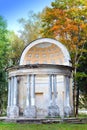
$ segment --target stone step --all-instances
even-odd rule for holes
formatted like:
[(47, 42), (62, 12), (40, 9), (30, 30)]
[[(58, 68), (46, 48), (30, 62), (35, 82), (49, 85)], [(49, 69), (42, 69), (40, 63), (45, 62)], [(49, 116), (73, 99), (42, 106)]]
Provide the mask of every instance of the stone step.
[(26, 119), (22, 118), (12, 119), (13, 118), (8, 118), (4, 121), (8, 122), (12, 122), (21, 123), (31, 123), (44, 124), (57, 123), (59, 123), (63, 120), (59, 119), (49, 118), (50, 119), (42, 118), (24, 118)]
[(59, 119), (55, 118), (57, 119), (53, 118), (46, 118), (48, 119), (44, 118), (15, 118), (17, 119), (5, 118), (7, 119), (2, 118), (2, 120), (6, 121), (4, 122), (9, 122), (22, 123), (29, 123), (42, 124), (46, 124), (59, 123), (65, 123), (78, 124), (87, 124), (87, 118), (81, 119), (83, 118), (69, 118)]
[(87, 119), (75, 118), (71, 118), (73, 119), (64, 119), (63, 122), (68, 123), (81, 124), (86, 124), (87, 123)]

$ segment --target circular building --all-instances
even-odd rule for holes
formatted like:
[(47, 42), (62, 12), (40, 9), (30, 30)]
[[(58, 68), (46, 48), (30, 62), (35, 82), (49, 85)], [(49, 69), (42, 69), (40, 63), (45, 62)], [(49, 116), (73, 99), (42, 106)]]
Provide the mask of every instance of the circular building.
[(15, 118), (21, 116), (32, 118), (39, 117), (47, 117), (47, 116), (51, 117), (60, 116), (60, 117), (69, 116), (72, 112), (73, 107), (72, 90), (72, 69), (70, 61), (70, 56), (68, 51), (64, 45), (57, 41), (53, 39), (47, 38), (42, 38), (34, 41), (27, 45), (21, 54), (19, 66), (12, 67), (7, 69), (8, 73), (8, 81), (9, 79), (8, 86), (8, 97), (7, 116), (10, 117)]

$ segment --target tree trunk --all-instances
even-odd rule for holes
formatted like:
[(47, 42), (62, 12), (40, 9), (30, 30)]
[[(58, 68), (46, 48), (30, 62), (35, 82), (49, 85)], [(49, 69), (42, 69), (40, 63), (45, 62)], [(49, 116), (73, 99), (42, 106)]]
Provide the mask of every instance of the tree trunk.
[(78, 116), (78, 112), (79, 102), (79, 87), (78, 85), (77, 89), (76, 102), (76, 116)]
[(0, 117), (2, 114), (2, 110), (3, 112), (2, 107), (2, 99), (0, 99)]

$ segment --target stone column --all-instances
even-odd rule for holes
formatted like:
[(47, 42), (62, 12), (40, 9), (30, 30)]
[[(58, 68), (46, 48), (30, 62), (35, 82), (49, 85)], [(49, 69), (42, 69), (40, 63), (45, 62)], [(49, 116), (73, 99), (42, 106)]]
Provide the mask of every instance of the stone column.
[(49, 86), (48, 90), (49, 90), (48, 96), (49, 94), (49, 101), (48, 112), (48, 116), (52, 116), (52, 101), (53, 103), (52, 98), (52, 75), (48, 75), (49, 77), (48, 88)]
[(8, 81), (8, 100), (7, 113), (8, 118), (10, 113), (11, 100), (11, 78), (9, 78)]
[(56, 75), (53, 75), (53, 94), (54, 92), (53, 100), (56, 105), (57, 95), (57, 84), (56, 79)]
[(52, 75), (49, 75), (49, 105), (51, 105), (52, 101)]
[(26, 89), (27, 87), (26, 92), (26, 104), (23, 115), (26, 117), (30, 117), (30, 109), (31, 105), (30, 107), (31, 103), (30, 102), (31, 98), (30, 93), (31, 95), (31, 75), (28, 75), (26, 76), (27, 80), (27, 84)]
[(13, 106), (13, 102), (14, 94), (14, 77), (11, 77), (11, 106)]
[(11, 104), (11, 79), (9, 77), (8, 82), (8, 108)]
[(8, 117), (11, 117), (12, 113), (11, 110), (13, 103), (13, 77), (11, 77), (8, 81), (8, 101), (7, 114)]
[(14, 78), (14, 94), (13, 105), (16, 106), (17, 106), (17, 102), (18, 92), (17, 79), (16, 75)]
[(31, 106), (35, 106), (35, 75), (32, 75), (31, 82)]
[(18, 100), (18, 87), (17, 76), (14, 76), (14, 93), (13, 106), (13, 115), (14, 117), (18, 117), (19, 115), (19, 110), (17, 102)]
[(54, 73), (53, 78), (53, 94), (54, 94), (53, 98), (54, 110), (54, 114), (55, 116), (59, 116), (59, 109), (57, 101), (57, 84), (56, 75)]
[[(48, 116), (54, 117), (59, 115), (59, 109), (57, 103), (56, 104), (57, 98), (57, 88), (56, 79), (56, 75), (53, 75), (49, 76), (49, 89), (50, 87), (49, 92), (50, 90), (49, 94), (51, 92), (50, 96), (51, 102), (49, 107), (48, 108)], [(52, 96), (52, 86), (53, 88), (53, 99)]]
[(70, 106), (70, 80), (69, 76), (64, 76), (65, 90), (65, 106), (64, 104), (65, 108), (64, 106), (64, 112), (65, 116), (69, 117), (71, 109)]
[(31, 84), (30, 81), (31, 75), (27, 75), (27, 92), (26, 103), (26, 107), (29, 107), (31, 105), (30, 101), (31, 99), (30, 92), (30, 88)]
[(70, 78), (70, 90), (69, 88), (70, 92), (70, 103), (71, 111), (70, 115), (73, 116), (74, 115), (73, 108), (73, 90), (72, 86), (73, 82), (73, 77), (72, 79), (73, 75), (71, 75)]
[(36, 112), (35, 99), (35, 75), (33, 73), (31, 80), (31, 117), (35, 118), (36, 116)]
[(9, 118), (15, 118), (19, 116), (19, 109), (17, 105), (17, 77), (11, 77), (11, 87), (10, 85), (11, 89), (11, 92), (10, 90), (11, 96), (11, 104), (10, 105), (8, 114), (7, 114)]
[(32, 76), (27, 76), (27, 93), (26, 102), (26, 106), (24, 111), (24, 115), (25, 117), (34, 118), (36, 117), (36, 113), (35, 102), (35, 75), (30, 75)]

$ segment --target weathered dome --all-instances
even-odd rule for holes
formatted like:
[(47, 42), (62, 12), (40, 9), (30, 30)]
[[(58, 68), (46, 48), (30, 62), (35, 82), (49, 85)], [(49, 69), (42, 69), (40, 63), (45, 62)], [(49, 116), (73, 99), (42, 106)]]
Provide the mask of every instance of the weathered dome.
[(40, 38), (42, 39), (38, 39), (34, 41), (27, 45), (25, 49), (24, 49), (20, 58), (20, 65), (35, 64), (48, 64), (61, 65), (65, 65), (70, 66), (70, 56), (68, 51), (66, 47), (62, 44), (56, 40), (48, 38)]

